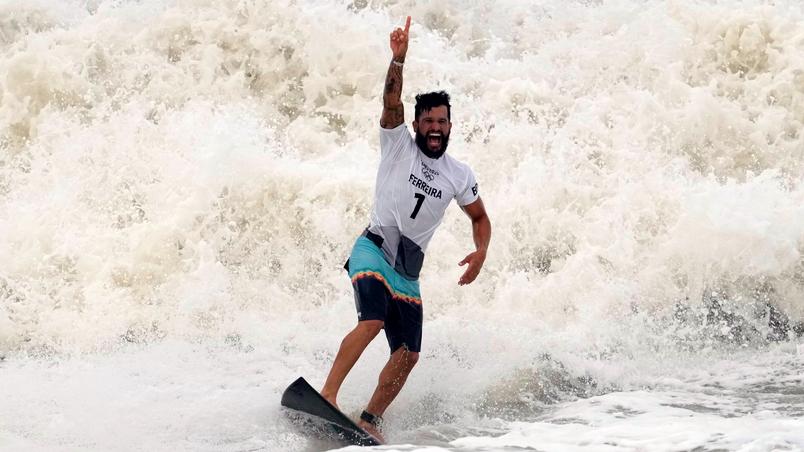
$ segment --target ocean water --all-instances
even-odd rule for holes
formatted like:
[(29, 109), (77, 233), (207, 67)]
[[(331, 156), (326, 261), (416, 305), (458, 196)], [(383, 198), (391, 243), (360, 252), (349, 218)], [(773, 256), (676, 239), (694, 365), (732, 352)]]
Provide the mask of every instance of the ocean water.
[[(340, 445), (310, 437), (287, 420), (278, 403), (283, 389), (300, 374), (320, 388), (342, 337), (356, 322), (351, 287), (341, 267), (357, 234), (367, 225), (376, 168), (381, 91), (390, 56), (387, 34), (410, 14), (413, 21), (403, 89), (409, 123), (417, 92), (443, 88), (452, 94), (454, 128), (449, 152), (473, 167), (495, 232), (484, 270), (473, 285), (458, 287), (459, 261), (473, 248), (470, 223), (454, 206), (430, 245), (422, 276), (425, 316), (423, 353), (405, 388), (385, 415), (389, 445), (374, 450), (429, 451), (804, 451), (804, 11), (798, 1), (454, 1), (450, 2), (282, 0), (5, 0), (0, 2), (0, 449), (6, 451), (320, 451)], [(364, 407), (388, 352), (382, 337), (371, 344), (344, 384), (338, 403), (352, 416)]]

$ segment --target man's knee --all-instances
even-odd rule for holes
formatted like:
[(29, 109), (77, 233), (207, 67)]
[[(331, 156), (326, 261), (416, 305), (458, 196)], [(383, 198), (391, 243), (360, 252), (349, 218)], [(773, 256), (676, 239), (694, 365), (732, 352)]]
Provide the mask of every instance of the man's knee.
[(399, 366), (405, 368), (409, 371), (413, 368), (418, 361), (419, 357), (419, 353), (409, 351), (405, 345), (399, 348), (395, 354), (397, 355), (395, 358)]
[(381, 320), (366, 320), (362, 321), (359, 321), (355, 329), (356, 332), (367, 337), (371, 337), (372, 338), (379, 334), (379, 333), (384, 327), (384, 322)]
[(419, 353), (417, 352), (407, 352), (406, 355), (406, 359), (407, 363), (410, 368), (413, 368), (418, 361), (419, 359)]

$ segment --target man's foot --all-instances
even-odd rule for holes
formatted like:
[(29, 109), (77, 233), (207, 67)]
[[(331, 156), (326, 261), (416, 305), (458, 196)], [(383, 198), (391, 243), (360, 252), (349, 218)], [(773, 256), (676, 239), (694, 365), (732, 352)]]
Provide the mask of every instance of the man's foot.
[(337, 409), (340, 410), (336, 402), (336, 396), (334, 395), (329, 395), (325, 393), (321, 393), (322, 397), (326, 400)]
[(385, 444), (386, 442), (384, 437), (378, 428), (373, 424), (367, 422), (361, 419), (358, 423), (359, 428), (360, 427), (379, 441), (380, 444)]

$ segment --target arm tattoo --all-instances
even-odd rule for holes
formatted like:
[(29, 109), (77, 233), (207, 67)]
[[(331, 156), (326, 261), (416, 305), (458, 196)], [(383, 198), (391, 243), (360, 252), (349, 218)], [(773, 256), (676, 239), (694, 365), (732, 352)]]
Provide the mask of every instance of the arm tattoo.
[(381, 127), (388, 129), (395, 128), (404, 122), (404, 106), (401, 100), (402, 80), (402, 67), (394, 64), (390, 63), (386, 79), (383, 97), (383, 109), (380, 121)]

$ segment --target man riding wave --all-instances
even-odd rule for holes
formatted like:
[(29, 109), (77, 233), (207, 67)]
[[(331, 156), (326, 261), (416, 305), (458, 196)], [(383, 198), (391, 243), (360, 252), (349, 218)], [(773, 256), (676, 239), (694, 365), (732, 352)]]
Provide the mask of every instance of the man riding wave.
[(400, 391), (419, 356), (422, 334), (423, 311), (418, 279), (428, 244), (443, 217), (447, 207), (453, 198), (471, 220), (475, 247), (458, 265), (468, 265), (457, 284), (464, 285), (473, 282), (478, 275), (485, 260), (491, 234), (491, 229), (472, 169), (446, 154), (451, 128), (451, 108), (449, 95), (442, 91), (416, 95), (415, 118), (412, 124), (415, 138), (411, 136), (404, 122), (404, 106), (401, 99), (403, 69), (408, 46), (411, 19), (408, 15), (404, 29), (398, 27), (390, 35), (391, 60), (386, 77), (380, 126), (381, 157), (377, 175), (373, 207), (369, 225), (355, 243), (346, 267), (353, 285), (358, 318), (357, 325), (343, 340), (320, 394), (337, 407), (337, 394), (346, 376), (370, 342), (384, 329), (392, 355), (379, 375), (379, 382), (368, 404), (360, 417), (359, 425), (382, 442), (381, 416)]

